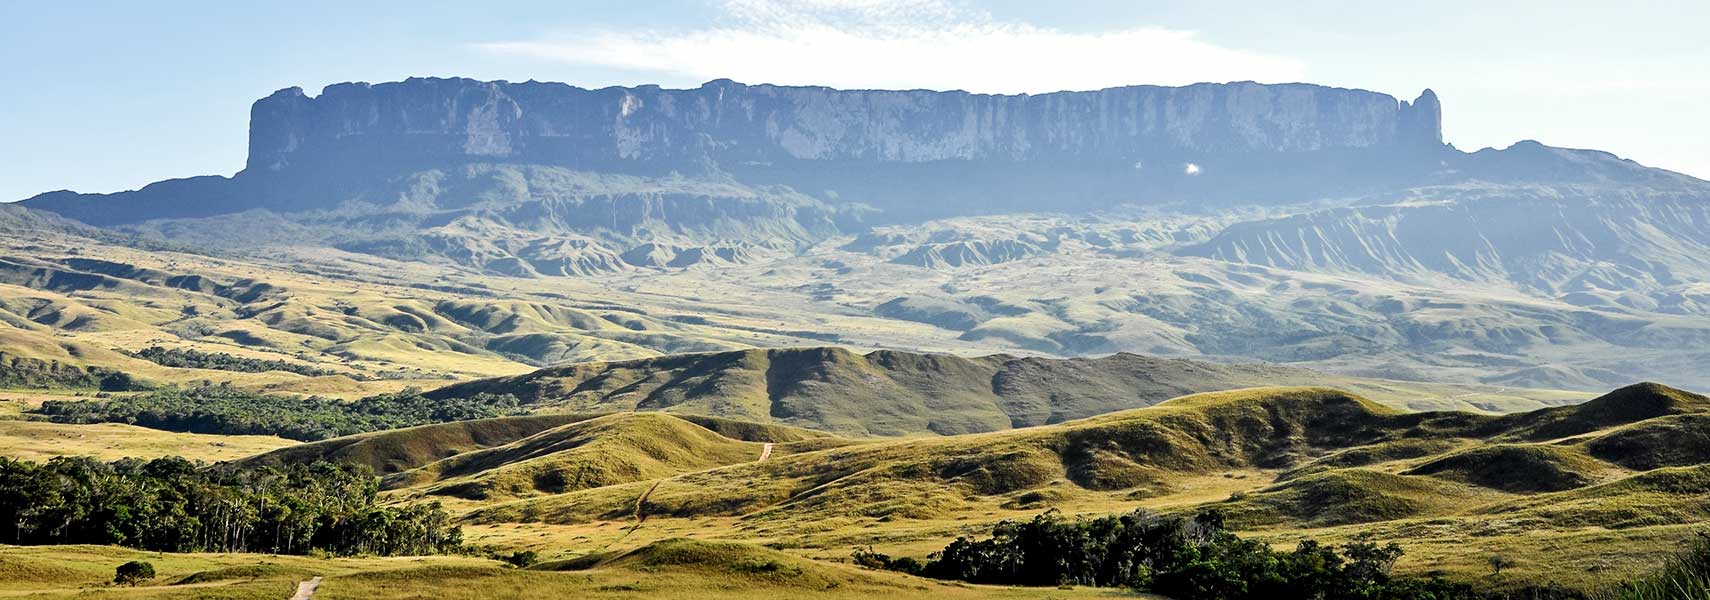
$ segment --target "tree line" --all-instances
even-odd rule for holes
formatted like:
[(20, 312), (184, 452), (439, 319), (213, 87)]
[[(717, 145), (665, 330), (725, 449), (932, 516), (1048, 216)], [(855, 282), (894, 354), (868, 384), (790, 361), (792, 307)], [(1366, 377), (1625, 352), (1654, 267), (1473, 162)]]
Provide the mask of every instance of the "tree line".
[(396, 508), (377, 505), (378, 480), (366, 467), (318, 462), (282, 468), (210, 469), (177, 457), (150, 460), (126, 459), (106, 464), (89, 457), (59, 457), (40, 463), (0, 457), (0, 543), (23, 545), (44, 544), (83, 544), (116, 545), (161, 552), (257, 552), (283, 554), (322, 552), (338, 555), (418, 555), (461, 551), (463, 534), (437, 502)]
[(1276, 551), (1263, 542), (1239, 538), (1225, 527), (1222, 514), (1212, 510), (1193, 517), (1162, 516), (1141, 511), (1121, 515), (1068, 519), (1051, 510), (1028, 521), (1002, 520), (987, 539), (958, 538), (924, 562), (907, 557), (893, 558), (868, 549), (855, 551), (854, 561), (865, 566), (902, 571), (934, 578), (988, 584), (1039, 586), (1072, 585), (1131, 588), (1150, 591), (1179, 600), (1233, 600), (1283, 598), (1307, 598), (1327, 600), (1451, 600), (1481, 598), (1469, 585), (1439, 579), (1392, 576), (1391, 569), (1403, 552), (1398, 545), (1357, 542), (1335, 547), (1306, 539), (1292, 551)]
[(305, 442), (359, 433), (436, 423), (514, 415), (521, 412), (519, 400), (510, 394), (496, 395), (483, 393), (468, 397), (429, 398), (412, 389), (350, 401), (318, 397), (301, 398), (252, 393), (223, 383), (182, 389), (163, 389), (136, 395), (86, 400), (56, 400), (44, 402), (34, 413), (62, 423), (82, 424), (114, 422), (172, 431), (234, 435), (274, 435)]
[(150, 346), (129, 355), (163, 366), (177, 368), (190, 368), (252, 373), (275, 371), (288, 372), (311, 377), (337, 375), (336, 371), (279, 360), (262, 359), (236, 356), (225, 352), (211, 353), (184, 348), (167, 348), (159, 346)]
[(61, 362), (21, 356), (0, 352), (0, 388), (49, 389), (97, 389), (107, 391), (127, 391), (146, 389), (146, 384), (122, 372), (98, 367), (81, 367)]

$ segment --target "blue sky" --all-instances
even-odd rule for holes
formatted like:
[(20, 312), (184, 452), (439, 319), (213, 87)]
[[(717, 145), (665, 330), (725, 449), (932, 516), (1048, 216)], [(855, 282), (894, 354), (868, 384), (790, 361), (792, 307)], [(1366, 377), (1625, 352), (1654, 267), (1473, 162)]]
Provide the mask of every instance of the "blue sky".
[(687, 88), (721, 76), (752, 83), (953, 89), (1004, 93), (1228, 80), (1299, 81), (1377, 90), (1410, 100), (1428, 86), (1444, 99), (1446, 139), (1467, 151), (1532, 138), (1554, 145), (1603, 149), (1650, 164), (1710, 179), (1710, 41), (1704, 42), (1710, 2), (1457, 2), (1249, 2), (862, 0), (741, 0), (445, 2), (35, 2), (0, 0), (0, 201), (57, 189), (110, 193), (170, 177), (234, 173), (244, 162), (249, 103), (281, 87), (300, 86), (313, 93), (329, 83), (437, 76), (556, 81), (589, 87), (651, 83)]

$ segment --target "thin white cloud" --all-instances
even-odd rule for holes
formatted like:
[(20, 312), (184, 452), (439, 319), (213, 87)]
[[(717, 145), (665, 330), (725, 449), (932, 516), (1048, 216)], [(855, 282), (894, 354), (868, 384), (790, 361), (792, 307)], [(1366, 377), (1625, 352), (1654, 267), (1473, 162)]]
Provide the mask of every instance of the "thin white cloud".
[(994, 93), (1043, 92), (1092, 89), (1135, 84), (1180, 85), (1205, 81), (1297, 81), (1303, 79), (1304, 65), (1297, 60), (1221, 47), (1199, 39), (1194, 32), (1145, 27), (1085, 33), (993, 20), (989, 15), (941, 0), (728, 0), (720, 5), (724, 16), (718, 24), (698, 29), (674, 31), (581, 31), (554, 38), (479, 44), (487, 51), (698, 80), (729, 78), (749, 83), (810, 84), (847, 88), (952, 89)]

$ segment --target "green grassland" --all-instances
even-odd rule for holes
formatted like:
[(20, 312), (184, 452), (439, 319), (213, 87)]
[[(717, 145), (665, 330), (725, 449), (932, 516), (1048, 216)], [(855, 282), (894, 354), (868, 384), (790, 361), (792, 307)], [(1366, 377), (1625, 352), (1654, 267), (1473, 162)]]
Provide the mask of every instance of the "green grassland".
[[(1337, 541), (1368, 538), (1401, 543), (1409, 554), (1399, 567), (1407, 573), (1439, 573), (1504, 587), (1549, 581), (1585, 587), (1599, 587), (1646, 569), (1646, 554), (1684, 539), (1706, 518), (1701, 499), (1710, 489), (1697, 466), (1638, 470), (1598, 458), (1598, 441), (1710, 411), (1710, 400), (1648, 384), (1620, 390), (1583, 405), (1511, 416), (1399, 412), (1339, 391), (1307, 388), (1272, 388), (1189, 396), (1151, 407), (1059, 424), (1002, 432), (906, 440), (851, 440), (848, 445), (662, 478), (525, 498), (466, 504), (471, 540), (563, 555), (684, 535), (762, 543), (818, 559), (841, 559), (850, 547), (871, 545), (893, 554), (923, 556), (954, 536), (978, 532), (995, 520), (1029, 516), (1047, 508), (1096, 515), (1142, 507), (1168, 512), (1220, 507), (1245, 532), (1285, 545), (1304, 536)], [(1676, 461), (1673, 444), (1652, 444), (1622, 455), (1628, 464)], [(1498, 553), (1518, 557), (1520, 566), (1489, 582), (1488, 556)], [(393, 492), (403, 499), (422, 493), (404, 487)], [(636, 513), (646, 514), (645, 526), (633, 528)], [(1583, 567), (1570, 572), (1553, 568), (1554, 563)]]
[[(1704, 397), (1650, 383), (1621, 389), (1583, 404), (1508, 415), (1402, 411), (1330, 388), (1273, 387), (1189, 395), (1151, 406), (1048, 425), (982, 433), (897, 439), (844, 437), (786, 426), (656, 412), (538, 415), (436, 424), (290, 446), (245, 459), (251, 465), (328, 459), (364, 463), (382, 473), (388, 503), (439, 500), (462, 518), (466, 539), (477, 548), (537, 551), (545, 562), (526, 572), (475, 559), (427, 558), (413, 564), (236, 557), (240, 564), (214, 564), (196, 555), (164, 558), (203, 566), (172, 567), (180, 579), (199, 571), (276, 561), (277, 573), (206, 586), (227, 597), (274, 594), (309, 572), (328, 577), (317, 597), (547, 597), (550, 593), (743, 596), (1072, 597), (1106, 592), (1086, 590), (1008, 590), (952, 586), (899, 574), (862, 571), (846, 564), (852, 548), (869, 546), (896, 556), (924, 557), (957, 536), (980, 535), (1001, 519), (1027, 518), (1047, 509), (1092, 516), (1141, 508), (1170, 514), (1220, 508), (1238, 531), (1286, 548), (1298, 540), (1399, 542), (1408, 553), (1397, 566), (1399, 573), (1443, 576), (1501, 590), (1548, 582), (1593, 591), (1648, 571), (1658, 551), (1674, 548), (1709, 519), (1710, 478), (1689, 440), (1710, 405)], [(47, 569), (59, 553), (127, 551), (42, 547), (6, 549), (20, 569)], [(1498, 577), (1487, 566), (1494, 553), (1516, 561)], [(107, 594), (178, 594), (157, 585)], [(88, 574), (75, 587), (97, 586), (94, 566)], [(38, 581), (32, 589), (70, 591)]]
[[(597, 598), (798, 598), (806, 595), (828, 598), (867, 598), (877, 596), (904, 598), (1153, 598), (1120, 590), (1012, 588), (955, 584), (810, 560), (748, 544), (672, 539), (574, 563), (542, 563), (531, 569), (517, 569), (492, 560), (453, 556), (406, 558), (321, 558), (234, 554), (165, 554), (95, 546), (0, 547), (0, 597), (59, 598), (121, 598), (276, 599), (289, 597), (300, 581), (324, 576), (314, 598), (341, 599), (399, 599), (428, 597), (453, 599), (590, 597)], [(112, 586), (113, 568), (130, 560), (149, 561), (156, 569), (158, 577), (139, 586)]]
[(92, 456), (107, 462), (128, 457), (149, 459), (167, 456), (178, 456), (209, 462), (234, 460), (294, 445), (296, 441), (270, 436), (236, 436), (181, 433), (114, 423), (79, 425), (54, 423), (26, 418), (26, 411), (32, 410), (47, 400), (85, 400), (85, 393), (60, 393), (39, 390), (21, 391), (0, 391), (0, 456), (33, 461), (44, 461), (57, 456)]
[(210, 462), (231, 460), (294, 445), (298, 442), (271, 436), (236, 436), (177, 433), (120, 424), (70, 425), (36, 421), (0, 419), (0, 456), (37, 461), (43, 461), (58, 456), (93, 456), (106, 462), (129, 457), (149, 459), (167, 456), (178, 456)]
[[(1274, 385), (1319, 385), (1358, 393), (1392, 406), (1413, 410), (1440, 405), (1462, 407), (1441, 397), (1450, 391), (1463, 398), (1478, 394), (1447, 387), (1332, 376), (1306, 369), (1259, 363), (1224, 364), (1119, 353), (1099, 358), (1053, 359), (996, 355), (973, 357), (880, 350), (864, 354), (833, 346), (698, 353), (622, 361), (579, 363), (547, 368), (521, 375), (482, 379), (430, 391), (429, 397), (462, 397), (480, 393), (515, 395), (535, 411), (579, 413), (652, 410), (786, 424), (858, 436), (899, 436), (972, 433), (1048, 424), (1150, 405), (1191, 393)], [(1513, 403), (1533, 407), (1566, 403), (1578, 397), (1572, 392), (1516, 390)]]

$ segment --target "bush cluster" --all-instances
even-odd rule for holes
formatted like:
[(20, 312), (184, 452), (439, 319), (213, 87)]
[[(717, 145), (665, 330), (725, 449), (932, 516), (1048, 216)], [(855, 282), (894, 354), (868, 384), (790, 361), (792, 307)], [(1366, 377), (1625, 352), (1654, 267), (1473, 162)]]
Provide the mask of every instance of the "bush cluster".
[(151, 346), (130, 355), (167, 367), (217, 370), (234, 372), (257, 373), (273, 371), (288, 372), (312, 377), (334, 375), (339, 372), (280, 360), (259, 359), (235, 356), (228, 353), (210, 353), (189, 349), (171, 349), (159, 346)]
[(423, 396), (416, 390), (373, 396), (354, 401), (315, 397), (303, 398), (257, 394), (222, 384), (183, 389), (160, 390), (133, 396), (92, 400), (46, 401), (36, 412), (57, 422), (81, 424), (115, 422), (173, 431), (233, 435), (273, 435), (303, 441), (314, 441), (351, 434), (436, 423), (514, 415), (520, 412), (519, 402), (513, 395), (478, 394), (470, 397), (434, 399)]
[(1126, 515), (1068, 519), (1051, 510), (1028, 521), (1001, 521), (988, 539), (959, 538), (923, 563), (905, 558), (894, 559), (869, 550), (856, 550), (855, 561), (864, 565), (908, 572), (933, 578), (989, 584), (1040, 586), (1078, 585), (1143, 589), (1179, 600), (1230, 600), (1287, 598), (1312, 598), (1328, 600), (1446, 600), (1478, 597), (1469, 586), (1442, 580), (1392, 576), (1391, 568), (1402, 553), (1400, 546), (1358, 542), (1334, 547), (1307, 540), (1292, 551), (1277, 551), (1262, 542), (1241, 539), (1225, 528), (1222, 515), (1212, 510), (1190, 518), (1160, 516), (1138, 511)]
[(126, 459), (106, 464), (87, 457), (57, 457), (43, 464), (0, 457), (0, 544), (80, 544), (119, 545), (160, 552), (237, 552), (411, 555), (451, 552), (462, 548), (461, 531), (437, 503), (384, 508), (377, 503), (378, 479), (364, 466), (336, 466), (329, 463), (295, 464), (283, 469), (207, 469), (178, 457), (149, 460)]
[(147, 385), (124, 373), (99, 367), (82, 367), (54, 361), (18, 356), (0, 351), (0, 388), (49, 389), (97, 389), (105, 391), (129, 391), (146, 389)]

